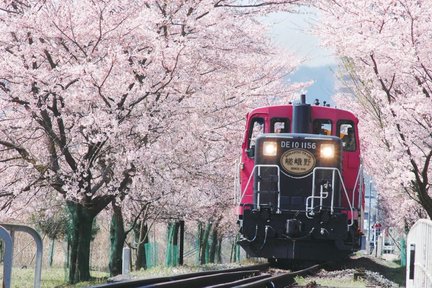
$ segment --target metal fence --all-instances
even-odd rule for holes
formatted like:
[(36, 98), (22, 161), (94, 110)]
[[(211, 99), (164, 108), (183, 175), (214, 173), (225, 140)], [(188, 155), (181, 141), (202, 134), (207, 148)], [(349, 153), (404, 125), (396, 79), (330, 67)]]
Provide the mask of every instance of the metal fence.
[(421, 219), (414, 224), (407, 236), (407, 259), (406, 282), (406, 288), (415, 287), (432, 287), (432, 220)]

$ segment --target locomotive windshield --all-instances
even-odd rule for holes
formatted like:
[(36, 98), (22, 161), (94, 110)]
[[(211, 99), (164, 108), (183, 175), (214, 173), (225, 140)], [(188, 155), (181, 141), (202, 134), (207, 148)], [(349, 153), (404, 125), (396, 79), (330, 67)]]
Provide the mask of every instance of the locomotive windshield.
[(271, 121), (271, 133), (289, 133), (290, 131), (290, 126), (289, 119), (287, 118), (272, 118)]
[(262, 118), (254, 118), (251, 123), (250, 129), (249, 142), (248, 148), (251, 149), (255, 146), (256, 138), (260, 135), (264, 133), (264, 119)]
[(317, 119), (313, 121), (313, 134), (326, 135), (332, 135), (332, 124), (331, 120), (325, 119)]
[(346, 151), (355, 151), (356, 149), (356, 141), (355, 136), (354, 123), (351, 121), (339, 121), (338, 126), (338, 134), (341, 139), (342, 139), (343, 145), (343, 150)]

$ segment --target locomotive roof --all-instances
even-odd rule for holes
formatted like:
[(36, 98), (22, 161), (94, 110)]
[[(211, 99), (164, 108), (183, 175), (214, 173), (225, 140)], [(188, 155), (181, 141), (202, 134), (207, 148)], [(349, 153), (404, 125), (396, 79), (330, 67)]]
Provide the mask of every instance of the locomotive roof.
[[(320, 116), (328, 115), (329, 118), (342, 118), (355, 120), (356, 124), (358, 121), (358, 119), (352, 112), (345, 110), (333, 107), (329, 107), (317, 105), (311, 105), (311, 109), (312, 113), (317, 113), (321, 114)], [(269, 106), (259, 107), (254, 109), (248, 113), (248, 116), (252, 116), (254, 114), (258, 114), (262, 113), (266, 114), (282, 116), (287, 112), (291, 114), (293, 106), (291, 103), (286, 105), (281, 105)]]

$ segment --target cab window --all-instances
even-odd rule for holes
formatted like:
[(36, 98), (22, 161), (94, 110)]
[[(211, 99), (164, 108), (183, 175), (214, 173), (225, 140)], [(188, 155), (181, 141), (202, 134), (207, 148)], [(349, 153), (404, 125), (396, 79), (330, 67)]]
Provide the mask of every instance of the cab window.
[(338, 123), (338, 136), (341, 138), (344, 152), (345, 151), (355, 151), (357, 146), (355, 136), (354, 124), (353, 122), (348, 120), (340, 121)]
[(249, 129), (249, 143), (248, 148), (250, 149), (254, 147), (255, 146), (256, 138), (263, 133), (264, 133), (264, 119), (262, 118), (253, 118), (250, 124)]
[(313, 134), (328, 135), (332, 135), (332, 124), (331, 120), (325, 119), (317, 119), (313, 121)]
[(271, 133), (289, 133), (289, 119), (285, 118), (272, 118), (271, 121)]

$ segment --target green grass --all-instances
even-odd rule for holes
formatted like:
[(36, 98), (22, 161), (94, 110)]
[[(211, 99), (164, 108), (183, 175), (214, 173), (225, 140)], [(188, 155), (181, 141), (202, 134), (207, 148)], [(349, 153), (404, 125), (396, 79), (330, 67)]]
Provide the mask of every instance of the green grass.
[[(50, 268), (42, 270), (42, 275), (41, 288), (60, 288), (87, 287), (106, 283), (109, 276), (109, 273), (94, 271), (90, 273), (94, 280), (87, 282), (82, 282), (72, 285), (66, 283), (66, 273), (68, 272), (61, 268)], [(131, 277), (136, 278), (152, 278), (168, 276), (168, 275), (189, 273), (201, 271), (223, 269), (227, 269), (245, 265), (250, 265), (254, 263), (243, 263), (227, 264), (223, 265), (219, 264), (211, 264), (200, 266), (187, 266), (169, 267), (159, 266), (145, 270), (135, 271), (131, 272)], [(28, 269), (22, 269), (15, 266), (12, 271), (12, 275), (11, 288), (29, 288), (33, 287), (34, 275), (34, 271), (32, 268)], [(1, 283), (3, 267), (0, 264), (0, 281)]]
[[(12, 268), (11, 287), (16, 288), (20, 288), (33, 287), (34, 279), (34, 273), (35, 273), (33, 269), (23, 269), (16, 267)], [(43, 271), (42, 276), (42, 287), (55, 287), (63, 283), (64, 283), (64, 269), (49, 269), (49, 271)]]
[[(42, 270), (41, 280), (41, 288), (56, 288), (77, 287), (87, 287), (91, 285), (106, 283), (106, 281), (108, 274), (106, 273), (94, 271), (91, 272), (92, 277), (101, 278), (90, 282), (82, 282), (75, 285), (70, 285), (66, 284), (66, 277), (65, 270), (61, 268), (50, 268)], [(23, 269), (14, 267), (12, 271), (11, 288), (32, 288), (34, 283), (34, 269)], [(3, 277), (2, 272), (3, 270), (2, 265), (0, 268), (0, 278), (2, 281)]]

